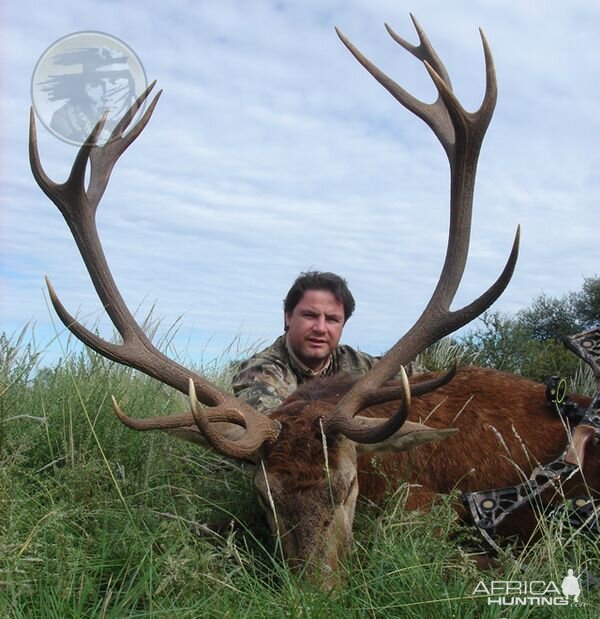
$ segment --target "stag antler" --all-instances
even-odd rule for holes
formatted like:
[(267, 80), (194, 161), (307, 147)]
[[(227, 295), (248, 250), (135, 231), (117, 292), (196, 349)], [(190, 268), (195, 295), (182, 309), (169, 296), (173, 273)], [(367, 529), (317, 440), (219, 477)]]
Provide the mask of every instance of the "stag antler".
[(439, 139), (449, 160), (451, 176), (451, 193), (449, 234), (445, 260), (438, 283), (426, 308), (413, 326), (355, 386), (340, 402), (335, 415), (329, 419), (328, 431), (335, 432), (340, 426), (347, 427), (350, 420), (365, 406), (370, 394), (394, 376), (400, 367), (406, 364), (429, 345), (465, 325), (486, 310), (503, 292), (511, 278), (518, 255), (519, 233), (518, 228), (509, 258), (500, 276), (493, 285), (474, 301), (460, 309), (451, 311), (450, 306), (453, 301), (464, 272), (469, 246), (473, 197), (477, 163), (482, 141), (493, 114), (497, 96), (497, 87), (492, 55), (484, 34), (480, 29), (486, 65), (486, 89), (482, 104), (476, 112), (467, 112), (455, 97), (447, 71), (416, 19), (411, 15), (420, 43), (416, 47), (400, 37), (386, 24), (387, 31), (397, 43), (418, 59), (422, 60), (438, 91), (435, 103), (427, 104), (414, 97), (375, 66), (336, 28), (338, 36), (363, 67), (405, 107), (424, 121)]
[[(221, 390), (200, 375), (182, 366), (159, 351), (146, 336), (127, 307), (115, 283), (106, 260), (96, 228), (95, 213), (109, 181), (111, 172), (119, 157), (144, 129), (153, 113), (161, 93), (156, 95), (139, 121), (126, 133), (136, 114), (155, 86), (153, 82), (130, 108), (114, 129), (105, 145), (97, 146), (97, 139), (103, 127), (106, 116), (97, 124), (77, 154), (68, 179), (62, 184), (55, 183), (43, 171), (39, 157), (34, 112), (30, 112), (30, 130), (29, 149), (32, 172), (39, 186), (60, 210), (71, 231), (100, 300), (123, 340), (122, 344), (111, 343), (97, 336), (73, 318), (62, 305), (48, 279), (47, 283), (52, 303), (61, 320), (74, 335), (88, 346), (107, 358), (132, 367), (167, 384), (185, 394), (189, 392), (189, 381), (192, 380), (201, 402), (212, 407), (206, 417), (211, 421), (232, 423), (247, 429), (238, 440), (228, 442), (229, 455), (239, 458), (251, 458), (264, 441), (274, 440), (279, 432), (279, 424), (258, 412), (244, 402)], [(160, 418), (147, 423), (130, 420), (118, 408), (115, 401), (115, 410), (123, 422), (136, 429), (187, 428), (186, 438), (193, 438), (194, 419), (192, 414), (179, 415), (166, 422)], [(89, 183), (85, 186), (85, 173), (89, 161), (91, 167)]]
[[(146, 420), (133, 420), (124, 415), (115, 403), (115, 411), (124, 424), (138, 430), (165, 429), (189, 440), (198, 440), (198, 428), (215, 449), (234, 458), (254, 459), (263, 442), (275, 440), (279, 431), (279, 424), (254, 410), (244, 402), (222, 391), (205, 379), (165, 356), (152, 345), (127, 308), (110, 273), (96, 230), (95, 213), (117, 159), (142, 131), (152, 115), (160, 93), (153, 100), (141, 119), (128, 133), (124, 133), (152, 89), (153, 83), (139, 98), (115, 128), (105, 145), (95, 145), (105, 120), (100, 121), (78, 153), (67, 181), (62, 184), (53, 183), (43, 171), (39, 160), (33, 110), (30, 123), (30, 158), (33, 174), (41, 188), (59, 208), (71, 230), (100, 299), (123, 340), (120, 345), (103, 340), (81, 325), (66, 311), (48, 282), (52, 302), (63, 323), (83, 342), (104, 356), (137, 369), (189, 395), (193, 413)], [(425, 310), (415, 324), (340, 402), (333, 415), (324, 420), (325, 432), (344, 434), (353, 440), (366, 443), (381, 441), (396, 431), (406, 417), (405, 405), (391, 419), (366, 424), (355, 418), (358, 412), (379, 400), (401, 396), (407, 405), (409, 395), (407, 387), (381, 390), (382, 385), (427, 346), (464, 325), (488, 308), (500, 295), (510, 280), (518, 254), (518, 231), (506, 266), (497, 281), (475, 301), (456, 311), (449, 310), (463, 274), (468, 252), (475, 173), (480, 147), (495, 106), (496, 82), (491, 53), (483, 35), (487, 82), (484, 100), (477, 113), (466, 112), (454, 96), (447, 72), (416, 20), (411, 15), (420, 40), (419, 46), (410, 45), (385, 25), (392, 38), (413, 55), (423, 61), (438, 90), (438, 99), (432, 104), (426, 104), (413, 97), (371, 63), (338, 31), (340, 38), (357, 59), (399, 102), (426, 122), (438, 137), (449, 159), (451, 174), (451, 202), (450, 229), (445, 261), (438, 284)], [(222, 423), (233, 424), (235, 429), (222, 433), (217, 426)], [(90, 181), (86, 190), (85, 172), (88, 161), (91, 165)], [(452, 371), (432, 384), (432, 388), (450, 379)], [(200, 401), (211, 408), (200, 412), (196, 400), (196, 391)]]

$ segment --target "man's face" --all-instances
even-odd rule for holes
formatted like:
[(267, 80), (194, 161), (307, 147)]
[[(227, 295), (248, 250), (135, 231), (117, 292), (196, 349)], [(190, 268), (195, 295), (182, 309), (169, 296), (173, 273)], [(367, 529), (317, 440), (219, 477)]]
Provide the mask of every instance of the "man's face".
[(298, 358), (308, 367), (314, 371), (320, 370), (331, 353), (338, 345), (343, 329), (345, 317), (343, 304), (328, 290), (307, 290), (292, 312), (285, 314), (285, 322), (288, 328), (286, 337), (289, 345)]

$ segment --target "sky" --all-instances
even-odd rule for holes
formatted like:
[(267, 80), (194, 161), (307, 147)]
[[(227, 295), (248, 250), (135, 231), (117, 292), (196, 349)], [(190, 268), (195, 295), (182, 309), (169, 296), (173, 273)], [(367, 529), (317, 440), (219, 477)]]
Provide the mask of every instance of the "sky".
[[(558, 296), (581, 287), (584, 278), (599, 274), (598, 226), (600, 97), (599, 60), (600, 7), (588, 0), (467, 1), (338, 0), (174, 1), (160, 3), (71, 0), (42, 3), (24, 0), (3, 5), (1, 20), (0, 332), (15, 333), (29, 323), (48, 364), (61, 354), (69, 339), (49, 304), (43, 276), (48, 275), (66, 309), (107, 337), (113, 336), (63, 218), (34, 182), (26, 155), (32, 72), (40, 56), (55, 40), (76, 31), (97, 30), (121, 39), (138, 54), (149, 80), (157, 79), (163, 95), (146, 130), (119, 160), (99, 209), (98, 226), (111, 269), (124, 298), (141, 321), (152, 310), (156, 342), (172, 336), (171, 353), (203, 364), (270, 343), (283, 331), (282, 300), (298, 273), (312, 269), (333, 271), (346, 277), (357, 302), (357, 311), (345, 328), (343, 342), (373, 354), (382, 354), (411, 326), (427, 303), (439, 275), (445, 251), (449, 208), (449, 173), (446, 155), (428, 127), (394, 100), (352, 57), (336, 36), (335, 25), (391, 77), (416, 96), (431, 103), (437, 94), (424, 68), (386, 34), (385, 21), (410, 42), (418, 42), (409, 14), (414, 12), (449, 71), (457, 97), (469, 111), (478, 108), (484, 92), (484, 62), (478, 27), (484, 30), (494, 55), (499, 89), (497, 108), (483, 145), (477, 177), (470, 259), (454, 306), (470, 302), (495, 280), (507, 258), (518, 223), (522, 229), (521, 253), (512, 282), (492, 310), (514, 314), (541, 294)], [(41, 158), (47, 173), (56, 180), (65, 180), (77, 150), (38, 125)]]

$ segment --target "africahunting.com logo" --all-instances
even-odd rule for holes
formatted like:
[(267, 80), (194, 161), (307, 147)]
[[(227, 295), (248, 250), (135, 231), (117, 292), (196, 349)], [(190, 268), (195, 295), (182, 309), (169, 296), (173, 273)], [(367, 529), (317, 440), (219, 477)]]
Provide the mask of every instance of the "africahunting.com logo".
[(568, 569), (567, 575), (561, 580), (560, 587), (555, 581), (532, 580), (534, 581), (496, 580), (487, 583), (479, 581), (473, 592), (473, 596), (487, 596), (487, 605), (512, 606), (564, 606), (578, 602), (581, 591), (579, 580), (579, 576), (575, 576), (572, 569)]

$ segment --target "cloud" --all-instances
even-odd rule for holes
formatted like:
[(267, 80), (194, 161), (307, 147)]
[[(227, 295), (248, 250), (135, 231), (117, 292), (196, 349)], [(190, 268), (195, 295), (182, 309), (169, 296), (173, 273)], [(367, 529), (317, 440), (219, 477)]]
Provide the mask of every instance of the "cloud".
[[(436, 93), (423, 67), (389, 39), (382, 25), (387, 20), (402, 37), (418, 41), (406, 12), (391, 0), (283, 2), (221, 3), (176, 2), (150, 9), (143, 3), (65, 2), (58, 12), (27, 0), (5, 10), (3, 114), (4, 121), (1, 233), (2, 325), (12, 331), (31, 317), (43, 333), (52, 333), (51, 318), (43, 298), (43, 275), (49, 274), (66, 306), (93, 321), (101, 310), (64, 222), (30, 177), (25, 147), (30, 74), (42, 50), (60, 36), (83, 28), (106, 31), (128, 42), (140, 56), (150, 79), (157, 78), (164, 94), (146, 131), (119, 161), (97, 219), (109, 261), (125, 299), (143, 315), (152, 305), (166, 327), (183, 315), (180, 345), (190, 347), (190, 354), (218, 355), (235, 337), (272, 341), (281, 330), (281, 300), (297, 273), (308, 268), (335, 270), (348, 278), (358, 300), (358, 310), (346, 330), (346, 342), (380, 354), (412, 323), (428, 300), (442, 264), (448, 218), (448, 165), (442, 150), (427, 127), (400, 106), (350, 56), (332, 30), (336, 24), (385, 71), (417, 96), (432, 101)], [(599, 126), (597, 69), (592, 49), (600, 21), (599, 10), (584, 1), (507, 3), (491, 0), (456, 4), (431, 0), (419, 2), (418, 16), (452, 76), (455, 92), (470, 110), (479, 106), (484, 90), (484, 65), (477, 27), (482, 25), (490, 41), (498, 71), (500, 94), (496, 113), (482, 150), (475, 200), (471, 259), (457, 303), (468, 302), (494, 280), (505, 262), (517, 222), (523, 225), (523, 249), (515, 277), (496, 307), (510, 312), (528, 304), (538, 293), (559, 294), (576, 289), (598, 270), (593, 222), (597, 221), (598, 157), (595, 139)], [(76, 151), (40, 129), (40, 151), (49, 176), (64, 180)]]

